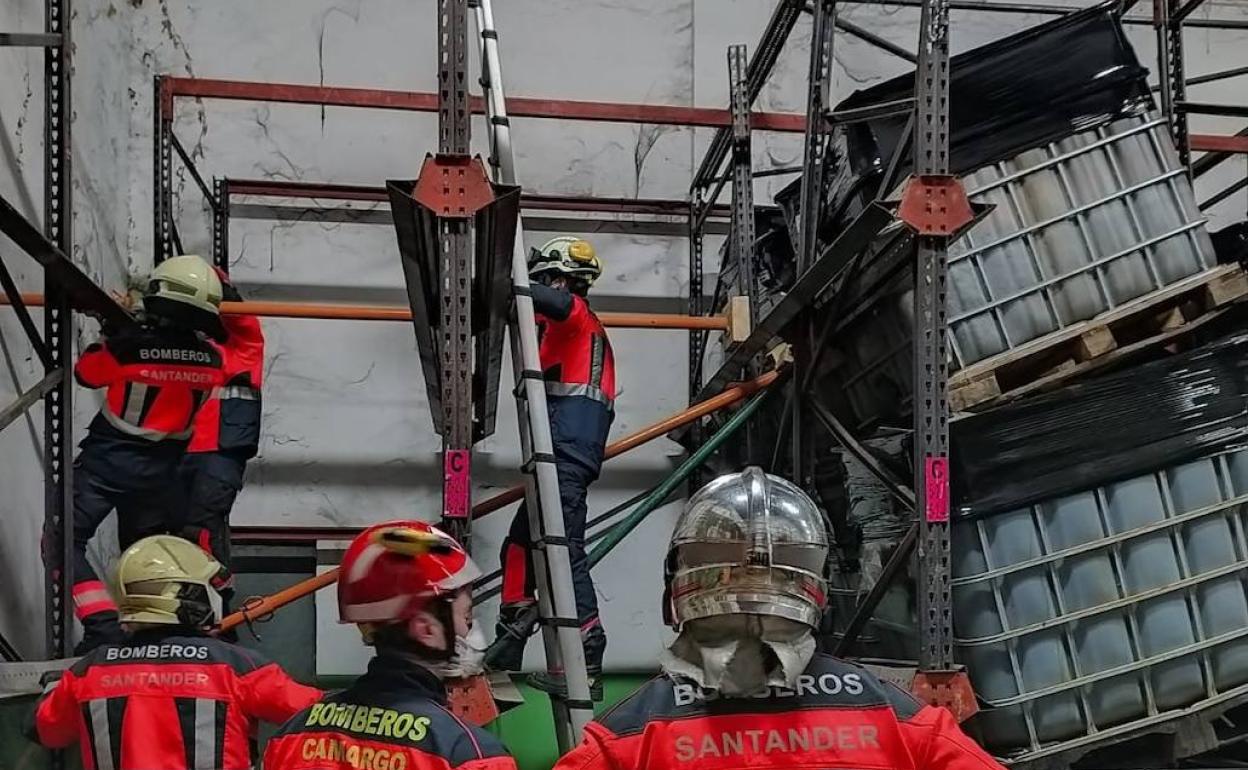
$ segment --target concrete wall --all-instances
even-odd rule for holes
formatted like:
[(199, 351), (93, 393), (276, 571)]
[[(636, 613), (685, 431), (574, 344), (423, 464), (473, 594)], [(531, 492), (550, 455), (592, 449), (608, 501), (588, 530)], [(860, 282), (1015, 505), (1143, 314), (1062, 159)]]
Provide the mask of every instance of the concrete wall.
[[(256, 3), (243, 0), (78, 0), (76, 11), (74, 134), (77, 260), (112, 289), (151, 266), (151, 76), (160, 74), (433, 91), (436, 49), (433, 0), (309, 0)], [(436, 450), (410, 325), (270, 319), (263, 445), (235, 511), (236, 524), (357, 524), (395, 516), (434, 516), (438, 505)], [(743, 41), (752, 47), (775, 4), (770, 0), (514, 0), (495, 4), (508, 90), (513, 95), (719, 107), (727, 102), (726, 46)], [(175, 131), (205, 175), (369, 184), (416, 175), (421, 157), (435, 146), (436, 117), (395, 112), (180, 100)], [(384, 224), (318, 221), (309, 216), (296, 221), (238, 217), (231, 226), (232, 271), (247, 296), (366, 302), (401, 302), (401, 277), (392, 228)], [(514, 129), (519, 173), (527, 191), (551, 193), (683, 198), (711, 131), (518, 119)], [(41, 649), (42, 594), (36, 550), (42, 503), (37, 421), (16, 424), (0, 436), (0, 509), (9, 537), (0, 541), (0, 629), (30, 655)], [(665, 636), (657, 620), (660, 560), (674, 508), (658, 512), (599, 572), (599, 589), (611, 643), (608, 661), (617, 668), (647, 667)], [(0, 49), (0, 71), (17, 75), (0, 81), (0, 190), (35, 212), (41, 205), (41, 53)], [(685, 397), (685, 337), (680, 333), (613, 332), (623, 386), (613, 435), (623, 435), (681, 408)], [(647, 309), (686, 292), (685, 244), (680, 239), (603, 234), (595, 239), (609, 269), (596, 292), (603, 307)], [(662, 439), (615, 462), (596, 487), (590, 509), (596, 513), (656, 482), (677, 461), (677, 447)], [(760, 100), (764, 110), (803, 110), (810, 29), (804, 17)], [(908, 70), (910, 66), (853, 38), (838, 37), (835, 96)], [(504, 399), (497, 432), (477, 453), (477, 494), (481, 497), (513, 482), (517, 465), (514, 410)], [(1190, 30), (1188, 70), (1195, 74), (1242, 65), (1243, 34)], [(0, 311), (7, 372), (0, 374), (0, 402), (38, 379), (39, 369), (9, 311)], [(953, 46), (962, 51), (1042, 20), (1038, 17), (954, 13)], [(188, 251), (208, 252), (207, 209), (192, 181), (178, 171), (177, 222)], [(844, 16), (908, 48), (915, 44), (917, 12), (846, 5)], [(756, 141), (757, 168), (799, 164), (800, 137), (761, 134)], [(37, 30), (43, 24), (38, 0), (9, 0), (0, 10), (0, 30)], [(483, 567), (490, 570), (510, 513), (504, 511), (484, 521), (476, 538)], [(1241, 98), (1242, 79), (1194, 89), (1193, 100), (1233, 102)], [(0, 252), (27, 286), (37, 286), (34, 264), (0, 240)], [(1242, 217), (1243, 193), (1215, 211), (1215, 227)], [(1152, 32), (1133, 26), (1130, 37), (1144, 60), (1153, 62)], [(1211, 0), (1199, 13), (1248, 19), (1243, 7)], [(1244, 171), (1241, 159), (1200, 183), (1215, 190)], [(1233, 133), (1234, 119), (1199, 119), (1193, 130)], [(80, 391), (80, 426), (94, 409), (96, 395)], [(757, 183), (764, 199), (789, 181), (782, 176)], [(474, 145), (481, 148), (484, 128), (477, 122)]]

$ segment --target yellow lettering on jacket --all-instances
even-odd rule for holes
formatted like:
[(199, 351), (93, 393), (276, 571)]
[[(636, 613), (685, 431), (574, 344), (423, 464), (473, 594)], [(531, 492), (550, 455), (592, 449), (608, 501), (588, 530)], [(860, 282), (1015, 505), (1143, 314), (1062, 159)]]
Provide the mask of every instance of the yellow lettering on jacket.
[(335, 727), (348, 729), (354, 733), (382, 738), (407, 740), (419, 743), (426, 738), (431, 721), (430, 717), (378, 707), (336, 703), (318, 703), (313, 705), (305, 719), (305, 727)]
[(332, 762), (345, 763), (355, 770), (406, 770), (408, 762), (408, 753), (402, 750), (392, 750), (361, 745), (345, 737), (336, 737), (312, 736), (305, 739), (300, 749), (301, 758), (308, 761), (320, 760)]

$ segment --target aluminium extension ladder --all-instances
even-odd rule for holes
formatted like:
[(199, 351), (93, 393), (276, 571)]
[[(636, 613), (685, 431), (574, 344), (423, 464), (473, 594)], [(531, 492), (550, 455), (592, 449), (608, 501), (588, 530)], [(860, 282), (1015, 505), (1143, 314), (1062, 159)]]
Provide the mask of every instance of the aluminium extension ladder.
[[(531, 296), (521, 218), (517, 219), (512, 265), (514, 302), (509, 327), (521, 448), (525, 475), (525, 497), (533, 545), (531, 556), (537, 588), (539, 613), (548, 671), (564, 673), (567, 698), (551, 697), (556, 733), (561, 753), (578, 745), (583, 728), (594, 716), (572, 585), (571, 571), (546, 401), (545, 385), (540, 364), (537, 329)], [(475, 13), (482, 60), (482, 84), (485, 93), (491, 150), (490, 163), (498, 183), (517, 185), (498, 46), (490, 0), (468, 0)]]

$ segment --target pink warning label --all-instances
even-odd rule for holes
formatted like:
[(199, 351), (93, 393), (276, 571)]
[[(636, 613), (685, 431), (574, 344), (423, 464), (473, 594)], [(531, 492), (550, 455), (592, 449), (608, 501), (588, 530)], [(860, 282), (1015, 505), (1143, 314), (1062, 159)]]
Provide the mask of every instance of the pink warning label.
[(470, 515), (470, 450), (446, 450), (444, 457), (444, 517), (452, 519), (467, 519)]
[(947, 457), (934, 457), (930, 456), (925, 458), (926, 521), (931, 522), (946, 522), (949, 518), (949, 492), (948, 461)]

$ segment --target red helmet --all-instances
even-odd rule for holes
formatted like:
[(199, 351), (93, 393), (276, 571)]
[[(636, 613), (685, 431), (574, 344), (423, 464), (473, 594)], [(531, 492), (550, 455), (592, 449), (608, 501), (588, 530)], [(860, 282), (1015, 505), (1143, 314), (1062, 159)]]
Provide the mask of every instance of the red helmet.
[(481, 573), (460, 544), (436, 527), (422, 521), (402, 520), (375, 525), (365, 530), (352, 541), (341, 563), (338, 584), (338, 599), (340, 623), (390, 623), (409, 619), (435, 599), (452, 594), (479, 577)]

